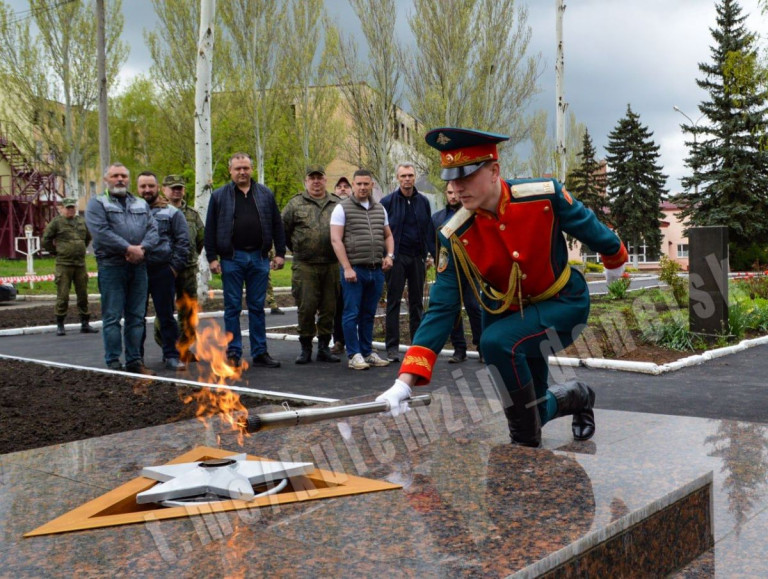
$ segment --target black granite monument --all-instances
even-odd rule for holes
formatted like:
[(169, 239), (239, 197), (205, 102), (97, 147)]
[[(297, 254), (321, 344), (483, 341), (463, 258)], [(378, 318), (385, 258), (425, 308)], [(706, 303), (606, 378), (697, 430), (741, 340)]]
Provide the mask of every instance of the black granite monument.
[(688, 233), (689, 239), (689, 315), (690, 331), (708, 337), (714, 337), (728, 331), (728, 278), (729, 264), (727, 227), (715, 226), (691, 228)]

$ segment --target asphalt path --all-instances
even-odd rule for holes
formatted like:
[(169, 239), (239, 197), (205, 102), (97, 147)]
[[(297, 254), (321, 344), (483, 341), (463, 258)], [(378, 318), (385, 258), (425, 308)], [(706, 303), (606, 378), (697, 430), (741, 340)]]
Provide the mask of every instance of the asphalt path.
[[(597, 391), (597, 408), (675, 415), (768, 422), (768, 346), (759, 346), (709, 361), (700, 365), (656, 376), (638, 373), (577, 368), (551, 368), (553, 377), (558, 381), (577, 379), (589, 384)], [(344, 360), (340, 363), (313, 362), (307, 365), (297, 365), (293, 362), (299, 351), (298, 341), (270, 339), (268, 345), (271, 355), (283, 363), (279, 369), (249, 368), (236, 385), (288, 394), (343, 399), (379, 393), (391, 385), (397, 374), (399, 364), (359, 372), (349, 369)], [(62, 337), (50, 333), (0, 337), (0, 354), (18, 357), (104, 369), (102, 335), (81, 334), (75, 330)], [(489, 391), (488, 373), (475, 358), (460, 364), (448, 364), (446, 356), (440, 356), (432, 382), (424, 391), (447, 388), (465, 395), (485, 397)], [(146, 364), (162, 377), (198, 380), (198, 370), (193, 363), (187, 372), (176, 373), (163, 368), (161, 349), (151, 339), (146, 342)], [(266, 314), (268, 332), (280, 333), (282, 327), (296, 324), (296, 312), (287, 312), (284, 316)], [(201, 319), (201, 325), (221, 324), (221, 317)], [(247, 329), (247, 317), (241, 316), (243, 329)], [(594, 282), (589, 289), (600, 287)], [(247, 352), (248, 338), (244, 337)]]

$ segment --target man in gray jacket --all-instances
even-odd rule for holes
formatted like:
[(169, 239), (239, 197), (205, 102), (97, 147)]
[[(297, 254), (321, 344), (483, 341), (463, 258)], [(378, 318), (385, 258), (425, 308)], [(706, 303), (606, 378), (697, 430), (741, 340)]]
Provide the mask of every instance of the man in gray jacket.
[[(104, 348), (107, 367), (117, 370), (123, 369), (120, 360), (125, 342), (125, 370), (130, 372), (152, 375), (152, 371), (145, 368), (140, 353), (148, 286), (145, 255), (157, 249), (159, 240), (156, 223), (146, 202), (128, 193), (129, 171), (122, 163), (114, 163), (108, 167), (104, 176), (107, 192), (90, 198), (86, 212), (86, 224), (93, 238), (93, 246), (98, 268), (98, 279), (101, 298)], [(123, 331), (121, 336), (120, 319), (125, 318)]]
[[(180, 360), (180, 354), (176, 344), (179, 333), (178, 326), (174, 318), (175, 278), (187, 265), (187, 259), (190, 249), (189, 232), (184, 214), (159, 196), (159, 182), (156, 175), (149, 171), (144, 171), (137, 177), (137, 188), (139, 193), (149, 205), (158, 227), (159, 243), (158, 249), (147, 256), (148, 291), (152, 298), (157, 320), (159, 320), (164, 365), (168, 370), (185, 371), (187, 366)], [(141, 349), (143, 358), (146, 330), (143, 335)]]

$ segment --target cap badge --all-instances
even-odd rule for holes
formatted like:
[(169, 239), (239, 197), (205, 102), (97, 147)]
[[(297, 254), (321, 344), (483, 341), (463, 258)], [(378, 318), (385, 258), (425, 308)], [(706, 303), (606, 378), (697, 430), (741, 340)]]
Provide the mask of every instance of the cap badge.
[(445, 145), (451, 141), (451, 139), (446, 136), (445, 135), (445, 134), (441, 132), (438, 136), (436, 140), (437, 143), (441, 145)]

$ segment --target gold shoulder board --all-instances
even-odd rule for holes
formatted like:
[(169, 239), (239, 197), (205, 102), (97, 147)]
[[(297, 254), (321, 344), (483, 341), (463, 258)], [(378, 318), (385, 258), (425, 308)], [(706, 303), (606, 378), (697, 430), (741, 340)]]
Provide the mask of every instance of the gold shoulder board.
[(555, 193), (554, 184), (550, 181), (544, 181), (546, 182), (525, 183), (511, 186), (511, 193), (514, 198), (523, 198), (532, 196), (551, 195)]
[(475, 213), (462, 207), (453, 216), (452, 218), (441, 227), (441, 233), (448, 239)]

